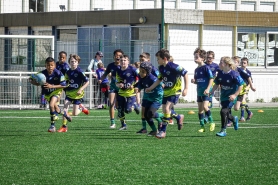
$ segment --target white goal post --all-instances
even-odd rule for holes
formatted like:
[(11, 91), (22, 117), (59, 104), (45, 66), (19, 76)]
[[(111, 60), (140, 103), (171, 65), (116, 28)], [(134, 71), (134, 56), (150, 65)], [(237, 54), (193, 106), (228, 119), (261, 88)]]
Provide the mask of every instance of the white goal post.
[(55, 44), (55, 40), (54, 36), (38, 35), (0, 35), (0, 38), (9, 39), (9, 38), (12, 39), (51, 39), (51, 57), (54, 58), (54, 53), (55, 49), (54, 51), (55, 47), (54, 49)]

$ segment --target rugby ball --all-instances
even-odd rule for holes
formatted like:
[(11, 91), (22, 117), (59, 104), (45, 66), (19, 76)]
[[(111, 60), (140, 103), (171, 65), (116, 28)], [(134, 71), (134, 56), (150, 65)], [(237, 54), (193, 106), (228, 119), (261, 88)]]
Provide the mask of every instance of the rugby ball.
[(32, 77), (38, 84), (43, 85), (44, 85), (45, 82), (46, 84), (46, 78), (44, 74), (42, 73), (38, 73), (36, 74), (32, 74)]

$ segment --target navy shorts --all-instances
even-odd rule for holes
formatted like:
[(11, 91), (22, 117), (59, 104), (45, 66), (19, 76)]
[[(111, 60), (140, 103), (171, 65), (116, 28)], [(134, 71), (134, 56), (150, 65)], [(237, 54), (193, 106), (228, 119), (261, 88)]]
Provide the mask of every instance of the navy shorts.
[(163, 97), (162, 104), (166, 104), (168, 101), (174, 104), (174, 105), (178, 102), (179, 98), (180, 95), (171, 95), (173, 96)]
[(78, 105), (82, 103), (83, 102), (84, 102), (83, 98), (79, 99), (73, 99), (66, 96), (65, 99), (66, 100), (70, 101), (73, 105), (74, 104)]
[(197, 102), (202, 102), (211, 100), (210, 99), (210, 97), (208, 96), (197, 96)]

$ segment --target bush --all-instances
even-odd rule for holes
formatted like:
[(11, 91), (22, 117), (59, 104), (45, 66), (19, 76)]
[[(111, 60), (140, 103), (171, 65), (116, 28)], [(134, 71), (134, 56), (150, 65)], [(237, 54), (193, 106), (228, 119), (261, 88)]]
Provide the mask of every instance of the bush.
[(273, 97), (271, 102), (278, 102), (278, 97)]
[(256, 99), (256, 103), (263, 103), (264, 101), (264, 99)]

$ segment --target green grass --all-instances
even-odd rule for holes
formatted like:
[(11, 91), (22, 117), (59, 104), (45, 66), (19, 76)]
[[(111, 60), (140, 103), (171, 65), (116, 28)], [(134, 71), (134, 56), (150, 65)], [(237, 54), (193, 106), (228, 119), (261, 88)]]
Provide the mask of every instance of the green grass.
[[(12, 184), (16, 185), (29, 184), (119, 184), (123, 185), (132, 184), (220, 184), (257, 184), (270, 185), (277, 184), (278, 178), (278, 143), (278, 129), (277, 108), (263, 108), (264, 113), (257, 113), (258, 108), (253, 110), (254, 114), (252, 121), (240, 124), (239, 130), (234, 132), (233, 128), (227, 128), (227, 137), (221, 138), (215, 136), (216, 132), (220, 130), (220, 123), (219, 108), (213, 108), (212, 112), (216, 125), (216, 130), (212, 132), (198, 133), (199, 126), (197, 114), (187, 115), (188, 109), (177, 109), (177, 112), (185, 114), (185, 124), (183, 130), (177, 131), (177, 124), (168, 126), (166, 139), (161, 139), (135, 134), (141, 127), (140, 117), (133, 113), (127, 116), (128, 131), (109, 130), (109, 121), (108, 110), (91, 110), (90, 116), (82, 115), (73, 118), (73, 122), (69, 126), (67, 133), (48, 133), (49, 121), (49, 112), (41, 110), (0, 110), (1, 119), (0, 146), (0, 169), (1, 173), (0, 184)], [(59, 128), (61, 121), (60, 119), (55, 126)], [(119, 128), (120, 123), (117, 119), (117, 127)]]

